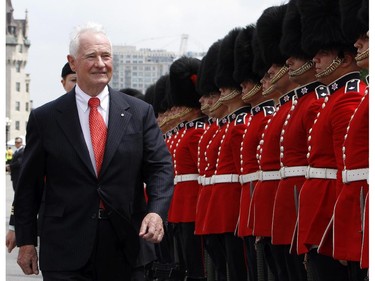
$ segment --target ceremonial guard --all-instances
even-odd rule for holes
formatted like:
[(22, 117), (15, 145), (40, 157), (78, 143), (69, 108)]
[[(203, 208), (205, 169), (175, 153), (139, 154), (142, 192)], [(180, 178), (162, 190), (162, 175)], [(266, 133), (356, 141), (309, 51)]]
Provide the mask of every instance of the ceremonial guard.
[(255, 186), (252, 202), (253, 214), (253, 234), (261, 239), (267, 249), (266, 259), (274, 275), (276, 280), (287, 280), (288, 276), (287, 269), (281, 247), (271, 244), (272, 222), (273, 207), (275, 196), (280, 178), (280, 146), (279, 142), (283, 124), (286, 117), (292, 105), (292, 99), (295, 94), (293, 90), (298, 85), (289, 80), (285, 64), (286, 58), (280, 51), (279, 46), (282, 34), (282, 24), (287, 7), (287, 5), (269, 7), (265, 10), (257, 22), (256, 29), (258, 39), (261, 52), (265, 65), (269, 67), (268, 72), (270, 79), (271, 86), (263, 93), (276, 100), (278, 104), (275, 112), (272, 117), (268, 120), (261, 137), (257, 150), (258, 167), (259, 179)]
[(307, 280), (306, 271), (303, 264), (304, 255), (296, 255), (295, 252), (289, 253), (297, 216), (298, 198), (300, 190), (305, 179), (305, 175), (308, 163), (306, 157), (308, 151), (307, 142), (308, 132), (311, 127), (323, 100), (321, 98), (327, 96), (328, 92), (325, 86), (316, 80), (314, 64), (312, 60), (312, 56), (307, 55), (301, 48), (301, 34), (300, 15), (296, 6), (296, 0), (290, 0), (283, 23), (283, 34), (280, 43), (281, 52), (288, 58), (286, 61), (288, 68), (289, 79), (300, 86), (293, 91), (297, 94), (293, 97), (292, 105), (282, 126), (280, 138), (280, 179), (275, 198), (272, 223), (272, 245), (279, 245), (285, 260), (288, 276), (288, 280)]
[[(218, 58), (218, 54), (220, 47), (220, 39), (209, 48), (206, 54), (203, 58), (198, 74), (198, 88), (199, 92), (202, 96), (200, 100), (202, 112), (209, 117), (205, 132), (202, 135), (198, 143), (198, 168), (200, 188), (196, 209), (195, 235), (203, 235), (204, 245), (207, 252), (212, 261), (214, 268), (215, 280), (222, 281), (227, 281), (225, 253), (224, 249), (215, 235), (208, 235), (203, 230), (205, 216), (209, 199), (211, 192), (211, 185), (205, 185), (206, 182), (205, 177), (210, 178), (215, 171), (209, 167), (215, 167), (217, 153), (219, 146), (219, 142), (212, 142), (213, 138), (222, 133), (221, 129), (225, 123), (219, 121), (227, 114), (227, 107), (218, 101), (220, 97), (220, 91), (216, 86), (214, 81)], [(209, 163), (209, 155), (211, 160), (211, 166)]]
[[(257, 261), (255, 246), (255, 236), (252, 235), (252, 228), (248, 227), (250, 203), (254, 187), (258, 179), (258, 163), (256, 157), (256, 152), (261, 136), (263, 130), (268, 120), (274, 112), (274, 101), (262, 95), (262, 87), (260, 82), (261, 76), (266, 70), (253, 71), (253, 65), (255, 54), (252, 47), (252, 42), (255, 29), (254, 25), (249, 25), (241, 31), (236, 39), (235, 48), (235, 67), (233, 77), (237, 83), (241, 84), (242, 92), (242, 100), (247, 104), (251, 106), (251, 114), (247, 121), (246, 127), (243, 134), (243, 138), (240, 147), (240, 152), (239, 159), (240, 165), (238, 173), (240, 174), (240, 182), (242, 186), (241, 193), (239, 214), (236, 234), (244, 239), (249, 280), (258, 280)], [(252, 227), (252, 220), (250, 224)]]
[(319, 81), (327, 85), (330, 95), (324, 98), (324, 101), (309, 132), (307, 157), (308, 165), (305, 181), (300, 191), (297, 224), (297, 254), (307, 253), (307, 267), (314, 280), (338, 280), (343, 281), (348, 280), (348, 274), (347, 267), (331, 257), (333, 253), (322, 248), (320, 253), (316, 252), (332, 216), (335, 202), (342, 189), (342, 172), (344, 168), (342, 158), (342, 147), (348, 124), (353, 113), (363, 96), (365, 85), (360, 79), (355, 59), (356, 52), (353, 46), (353, 42), (348, 41), (341, 30), (339, 21), (340, 17), (338, 2), (334, 0), (318, 1), (314, 0), (308, 1), (299, 0), (297, 4), (300, 10), (302, 22), (302, 47), (305, 52), (314, 56), (313, 60), (315, 64), (316, 76)]
[[(351, 117), (347, 127), (342, 150), (343, 171), (342, 172), (342, 189), (337, 199), (334, 209), (332, 219), (333, 233), (332, 242), (329, 238), (323, 241), (319, 250), (325, 248), (327, 243), (333, 243), (333, 248), (331, 254), (335, 259), (340, 260), (347, 261), (351, 280), (364, 280), (367, 274), (367, 269), (360, 269), (361, 249), (364, 233), (364, 224), (365, 200), (368, 193), (369, 155), (369, 101), (368, 90), (367, 88), (361, 101)], [(358, 66), (368, 71), (368, 57), (369, 51), (368, 46), (368, 37), (367, 33), (369, 29), (368, 18), (368, 1), (356, 0), (342, 0), (340, 3), (341, 19), (343, 32), (351, 42), (357, 42), (353, 45), (357, 48), (357, 56), (355, 57)], [(358, 11), (361, 7), (363, 4), (363, 9), (367, 15), (367, 22), (361, 18), (353, 16), (353, 11)]]
[(247, 274), (244, 255), (243, 240), (234, 236), (239, 210), (239, 205), (241, 189), (238, 172), (239, 162), (239, 151), (243, 133), (246, 127), (246, 121), (250, 112), (250, 108), (242, 101), (241, 96), (240, 85), (233, 80), (234, 60), (234, 44), (240, 30), (237, 28), (230, 31), (223, 39), (220, 48), (218, 58), (218, 65), (216, 71), (215, 80), (216, 84), (220, 91), (221, 95), (219, 100), (228, 107), (227, 123), (220, 140), (220, 144), (214, 169), (214, 174), (210, 177), (211, 191), (204, 227), (204, 231), (209, 234), (215, 235), (221, 240), (224, 247), (228, 269), (229, 280), (247, 280)]
[(172, 63), (170, 70), (170, 87), (173, 106), (185, 108), (184, 113), (179, 116), (185, 125), (185, 127), (179, 131), (180, 134), (175, 141), (176, 142), (173, 149), (173, 156), (175, 176), (174, 182), (175, 186), (168, 217), (168, 221), (174, 225), (173, 231), (177, 252), (179, 262), (186, 267), (186, 280), (205, 280), (204, 257), (201, 236), (194, 235), (195, 223), (195, 211), (199, 188), (198, 181), (197, 158), (198, 152), (197, 148), (200, 137), (203, 133), (205, 128), (205, 118), (200, 109), (199, 96), (196, 90), (197, 73), (200, 65), (200, 60), (194, 58), (182, 57)]

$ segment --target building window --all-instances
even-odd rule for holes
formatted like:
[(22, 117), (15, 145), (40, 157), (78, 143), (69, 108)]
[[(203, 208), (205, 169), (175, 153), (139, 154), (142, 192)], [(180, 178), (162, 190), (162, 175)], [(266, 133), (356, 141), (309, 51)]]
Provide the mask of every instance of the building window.
[(17, 61), (16, 64), (16, 72), (19, 73), (20, 73), (21, 69), (21, 66), (22, 62), (21, 61)]
[(19, 45), (19, 53), (23, 53), (23, 45)]
[(21, 102), (17, 101), (15, 106), (15, 110), (18, 111), (20, 111), (20, 103)]
[(16, 121), (15, 124), (15, 130), (18, 130), (19, 132), (20, 128), (20, 121)]
[(26, 85), (26, 92), (29, 93), (29, 83), (26, 83), (25, 87)]
[(20, 82), (16, 82), (16, 91), (19, 92), (20, 92), (21, 85)]
[(25, 104), (25, 109), (28, 113), (29, 109), (29, 104), (27, 101)]

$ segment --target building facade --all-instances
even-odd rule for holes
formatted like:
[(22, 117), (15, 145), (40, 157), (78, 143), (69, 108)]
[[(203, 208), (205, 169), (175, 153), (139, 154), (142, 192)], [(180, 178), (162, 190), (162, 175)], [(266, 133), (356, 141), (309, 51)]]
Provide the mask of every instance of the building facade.
[(25, 19), (14, 19), (13, 14), (13, 9), (11, 0), (6, 0), (6, 125), (6, 142), (13, 143), (15, 137), (21, 136), (25, 136), (26, 132), (26, 126), (30, 111), (32, 107), (29, 88), (30, 84), (30, 75), (24, 71), (28, 60), (28, 52), (30, 45), (30, 41), (28, 37), (28, 25), (27, 10), (25, 14)]
[(149, 86), (157, 81), (159, 77), (169, 72), (169, 67), (176, 58), (176, 53), (161, 50), (141, 49), (137, 50), (135, 46), (128, 46), (113, 46), (113, 75), (110, 84), (112, 88), (119, 90), (125, 88), (134, 88), (144, 93)]

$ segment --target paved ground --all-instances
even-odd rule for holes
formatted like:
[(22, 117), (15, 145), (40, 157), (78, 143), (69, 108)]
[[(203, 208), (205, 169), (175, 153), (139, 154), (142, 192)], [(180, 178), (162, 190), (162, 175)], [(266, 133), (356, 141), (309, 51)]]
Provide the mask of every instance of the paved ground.
[[(6, 253), (6, 281), (21, 281), (42, 280), (41, 274), (37, 275), (39, 276), (33, 275), (27, 276), (23, 274), (22, 270), (21, 270), (16, 261), (18, 252), (18, 250), (16, 247), (11, 254), (7, 253), (5, 245), (5, 241), (0, 241), (0, 245), (3, 246)], [(6, 215), (7, 215), (6, 219), (6, 223), (8, 224), (11, 205), (13, 200), (13, 195), (14, 195), (9, 175), (6, 175), (5, 179), (6, 181)], [(7, 231), (7, 226), (6, 229)]]

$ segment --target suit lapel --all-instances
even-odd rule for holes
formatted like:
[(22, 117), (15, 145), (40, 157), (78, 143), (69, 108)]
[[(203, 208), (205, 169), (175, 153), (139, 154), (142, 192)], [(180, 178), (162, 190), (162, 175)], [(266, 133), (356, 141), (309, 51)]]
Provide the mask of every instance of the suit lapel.
[(57, 114), (57, 121), (67, 138), (70, 143), (76, 151), (78, 155), (81, 159), (85, 166), (89, 169), (92, 174), (96, 177), (96, 175), (92, 165), (86, 143), (82, 132), (78, 114), (77, 109), (75, 98), (75, 89), (74, 89), (63, 97), (58, 105), (57, 110), (60, 114)]
[(129, 105), (121, 95), (125, 94), (117, 92), (110, 88), (110, 101), (109, 112), (108, 125), (107, 140), (105, 152), (101, 170), (100, 174), (102, 175), (108, 167), (110, 162), (114, 155), (120, 143), (127, 126), (131, 118), (131, 114), (126, 111), (127, 108), (129, 108)]

